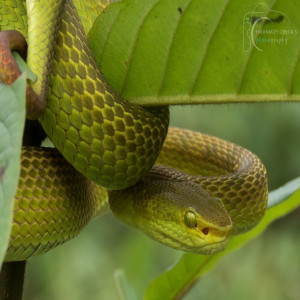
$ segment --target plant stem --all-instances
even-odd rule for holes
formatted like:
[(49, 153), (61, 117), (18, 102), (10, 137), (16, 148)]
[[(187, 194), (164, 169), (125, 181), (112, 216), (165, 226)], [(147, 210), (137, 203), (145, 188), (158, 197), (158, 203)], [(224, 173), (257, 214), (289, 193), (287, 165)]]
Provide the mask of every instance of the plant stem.
[(0, 300), (21, 300), (22, 298), (23, 287), (25, 270), (26, 265), (26, 261), (21, 261), (17, 262), (9, 262), (3, 263), (0, 274)]

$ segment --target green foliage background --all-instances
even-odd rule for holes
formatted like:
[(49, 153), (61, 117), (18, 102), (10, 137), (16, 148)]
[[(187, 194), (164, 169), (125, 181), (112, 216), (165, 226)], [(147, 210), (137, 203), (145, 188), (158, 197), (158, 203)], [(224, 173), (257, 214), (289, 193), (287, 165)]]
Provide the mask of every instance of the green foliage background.
[[(24, 299), (38, 300), (43, 299), (83, 299), (87, 300), (102, 299), (119, 299), (114, 279), (114, 270), (123, 269), (129, 282), (136, 292), (140, 300), (150, 281), (179, 259), (182, 252), (170, 249), (151, 240), (138, 231), (124, 226), (110, 214), (94, 221), (75, 239), (53, 250), (47, 254), (29, 261), (25, 286)], [(299, 175), (300, 158), (298, 154), (300, 147), (299, 133), (300, 129), (300, 104), (293, 104), (259, 104), (215, 105), (176, 107), (171, 109), (171, 125), (188, 128), (208, 133), (230, 140), (251, 150), (261, 158), (268, 170), (270, 191)], [(241, 249), (225, 257), (216, 268), (201, 280), (184, 299), (188, 300), (205, 299), (252, 299), (265, 300), (300, 299), (299, 279), (300, 275), (300, 264), (298, 231), (299, 233), (299, 210), (283, 219), (276, 222), (261, 236)]]

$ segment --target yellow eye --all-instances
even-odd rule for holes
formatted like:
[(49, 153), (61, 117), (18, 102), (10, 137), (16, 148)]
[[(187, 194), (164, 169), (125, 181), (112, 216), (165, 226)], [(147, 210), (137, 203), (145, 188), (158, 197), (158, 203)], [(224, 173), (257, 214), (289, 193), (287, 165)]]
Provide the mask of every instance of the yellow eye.
[(184, 220), (187, 227), (191, 228), (195, 228), (197, 226), (197, 222), (195, 213), (193, 211), (189, 210), (185, 212)]

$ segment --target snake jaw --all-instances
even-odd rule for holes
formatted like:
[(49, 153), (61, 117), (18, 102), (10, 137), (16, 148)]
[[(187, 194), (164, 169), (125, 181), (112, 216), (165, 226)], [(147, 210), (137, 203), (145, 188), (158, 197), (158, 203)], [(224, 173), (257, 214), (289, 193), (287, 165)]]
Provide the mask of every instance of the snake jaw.
[[(211, 255), (224, 250), (230, 240), (232, 229), (232, 225), (223, 228), (219, 228), (211, 224), (203, 222), (202, 224), (193, 229), (189, 228), (186, 230), (178, 230), (178, 224), (182, 229), (186, 226), (178, 221), (178, 223), (168, 220), (160, 223), (158, 227), (156, 223), (150, 222), (145, 226), (135, 224), (135, 227), (146, 233), (151, 238), (177, 250), (205, 255)], [(133, 226), (133, 223), (127, 225)], [(206, 232), (208, 227), (208, 233)]]

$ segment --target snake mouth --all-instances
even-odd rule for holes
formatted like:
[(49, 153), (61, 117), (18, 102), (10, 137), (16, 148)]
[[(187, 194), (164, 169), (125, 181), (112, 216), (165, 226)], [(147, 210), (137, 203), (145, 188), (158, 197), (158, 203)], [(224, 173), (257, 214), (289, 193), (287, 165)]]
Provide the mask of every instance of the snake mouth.
[(230, 238), (228, 238), (222, 241), (211, 244), (209, 244), (205, 245), (197, 250), (196, 248), (195, 254), (196, 253), (197, 253), (205, 255), (212, 255), (222, 251), (225, 249), (230, 240)]
[[(188, 239), (185, 241), (176, 239), (176, 238), (169, 236), (165, 236), (165, 234), (163, 238), (161, 234), (162, 241), (163, 240), (163, 244), (167, 245), (175, 249), (187, 252), (195, 253), (205, 255), (212, 255), (222, 251), (225, 249), (230, 240), (229, 236), (226, 238), (220, 241), (208, 244), (203, 244), (204, 241), (202, 239), (199, 244), (199, 240), (196, 242), (195, 240), (191, 241), (192, 240)], [(154, 240), (158, 241), (158, 239), (150, 236)]]
[(154, 240), (173, 248), (177, 250), (205, 255), (211, 255), (221, 251), (225, 249), (231, 237), (232, 227), (220, 228), (204, 227), (201, 231), (199, 228), (195, 228), (193, 232), (185, 230), (182, 231), (174, 226), (168, 226), (168, 231), (164, 226), (163, 228), (154, 226), (150, 226), (151, 230), (144, 231), (144, 228), (138, 228), (141, 230)]

